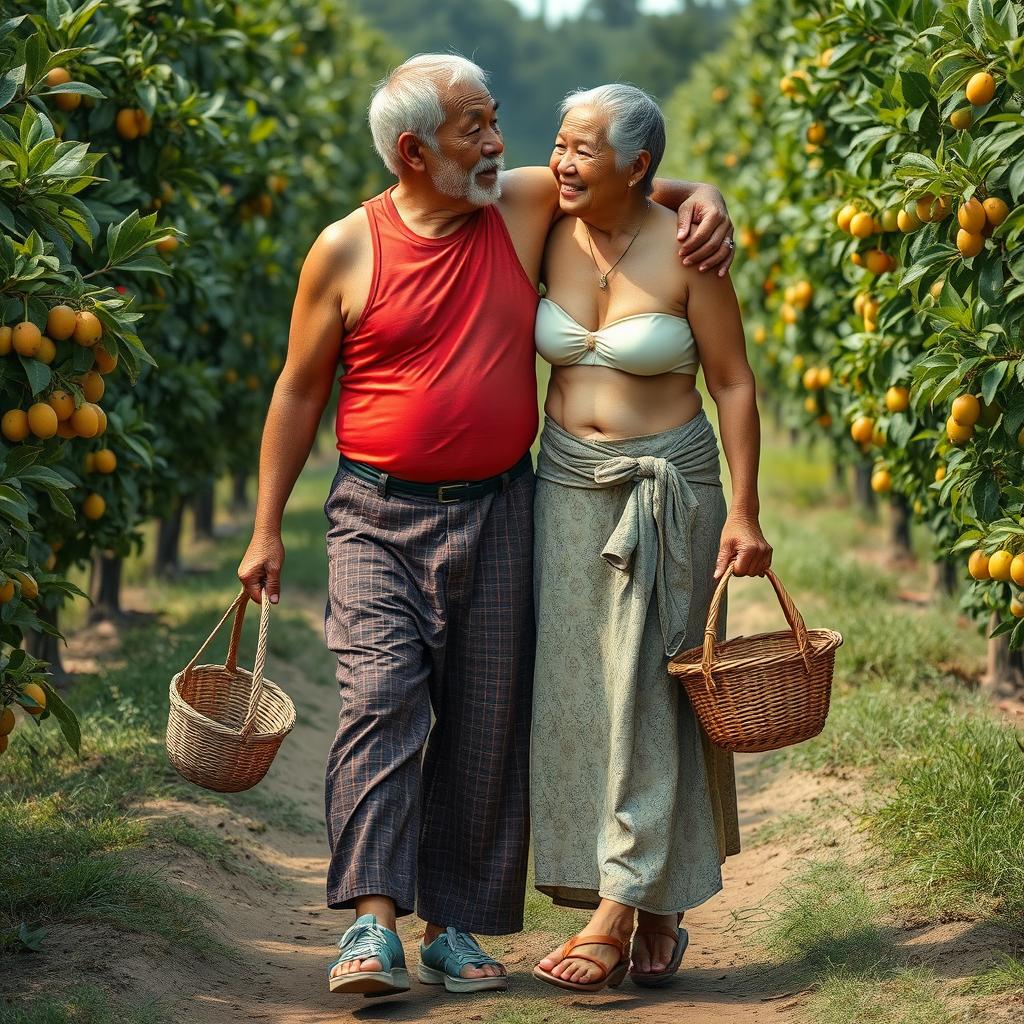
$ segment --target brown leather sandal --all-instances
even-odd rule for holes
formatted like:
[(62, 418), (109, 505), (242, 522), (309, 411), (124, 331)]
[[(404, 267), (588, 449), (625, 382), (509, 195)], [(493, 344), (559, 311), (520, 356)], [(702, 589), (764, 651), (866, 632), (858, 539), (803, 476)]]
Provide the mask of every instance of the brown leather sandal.
[(630, 978), (637, 984), (643, 987), (661, 987), (669, 983), (679, 969), (683, 955), (688, 944), (688, 932), (681, 926), (674, 930), (669, 927), (637, 930), (634, 935), (633, 940), (642, 935), (661, 935), (673, 939), (676, 943), (672, 958), (664, 970), (656, 972), (638, 972), (634, 970), (629, 971)]
[[(567, 990), (583, 992), (595, 992), (608, 987), (617, 988), (626, 976), (629, 965), (626, 943), (613, 935), (577, 935), (568, 940), (563, 946), (560, 953), (560, 960), (572, 958), (588, 961), (598, 967), (602, 973), (598, 979), (584, 983), (570, 982), (544, 971), (538, 965), (533, 969), (533, 976), (537, 979)], [(619, 950), (620, 960), (611, 970), (600, 961), (584, 954), (573, 954), (572, 950), (579, 946), (588, 944), (607, 945)]]

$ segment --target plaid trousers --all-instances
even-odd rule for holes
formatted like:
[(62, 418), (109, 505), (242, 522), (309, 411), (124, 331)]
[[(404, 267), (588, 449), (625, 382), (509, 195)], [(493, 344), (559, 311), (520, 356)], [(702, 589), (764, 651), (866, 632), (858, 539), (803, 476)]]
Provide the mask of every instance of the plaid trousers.
[(338, 730), (326, 768), (326, 814), (331, 856), (326, 893), (330, 909), (352, 908), (358, 896), (378, 894), (393, 898), (400, 917), (416, 911), (424, 920), (482, 934), (506, 934), (522, 930), (529, 839), (528, 771), (535, 632), (532, 585), (533, 471), (515, 478), (504, 492), (451, 504), (377, 493), (377, 488), (340, 467), (324, 508), (328, 521), (329, 596), (325, 614), (325, 642), (336, 655), (341, 704)]

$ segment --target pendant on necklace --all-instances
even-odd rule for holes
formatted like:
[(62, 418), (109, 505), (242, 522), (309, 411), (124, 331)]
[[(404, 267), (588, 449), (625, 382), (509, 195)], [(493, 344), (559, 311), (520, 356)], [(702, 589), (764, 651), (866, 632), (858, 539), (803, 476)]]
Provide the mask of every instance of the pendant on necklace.
[(599, 279), (599, 287), (602, 289), (607, 289), (608, 283), (606, 275), (602, 274)]

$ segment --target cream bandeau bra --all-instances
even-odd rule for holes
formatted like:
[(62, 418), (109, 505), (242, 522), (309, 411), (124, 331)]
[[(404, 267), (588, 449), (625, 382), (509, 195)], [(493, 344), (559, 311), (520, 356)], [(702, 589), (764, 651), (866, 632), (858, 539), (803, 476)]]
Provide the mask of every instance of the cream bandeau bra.
[(698, 352), (691, 327), (685, 318), (665, 313), (642, 313), (620, 318), (594, 331), (589, 331), (552, 300), (543, 297), (539, 304), (535, 328), (535, 342), (537, 350), (545, 360), (554, 365), (587, 365), (606, 366), (637, 375), (651, 376), (666, 373), (696, 374), (699, 366)]

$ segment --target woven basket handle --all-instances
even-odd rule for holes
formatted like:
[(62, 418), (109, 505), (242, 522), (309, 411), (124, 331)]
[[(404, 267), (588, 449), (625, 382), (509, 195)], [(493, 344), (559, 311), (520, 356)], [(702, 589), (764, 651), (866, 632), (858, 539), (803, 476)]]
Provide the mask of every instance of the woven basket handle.
[[(183, 671), (183, 680), (188, 681), (192, 670), (233, 611), (234, 619), (225, 666), (229, 672), (237, 671), (237, 658), (246, 607), (249, 598), (244, 587)], [(269, 615), (269, 601), (264, 593), (260, 605), (261, 609), (256, 659), (252, 675), (253, 684), (246, 716), (240, 734), (244, 737), (249, 735), (255, 727), (257, 710), (264, 687), (263, 676), (266, 658)]]
[[(715, 644), (717, 639), (719, 611), (730, 577), (734, 574), (735, 562), (730, 562), (722, 576), (715, 591), (709, 606), (703, 645), (702, 670), (705, 682), (709, 690), (715, 689), (712, 673), (712, 668), (715, 658)], [(810, 648), (806, 628), (803, 618), (781, 581), (774, 571), (769, 567), (766, 574), (774, 589), (787, 621), (795, 636), (798, 648), (807, 671), (811, 673)]]

